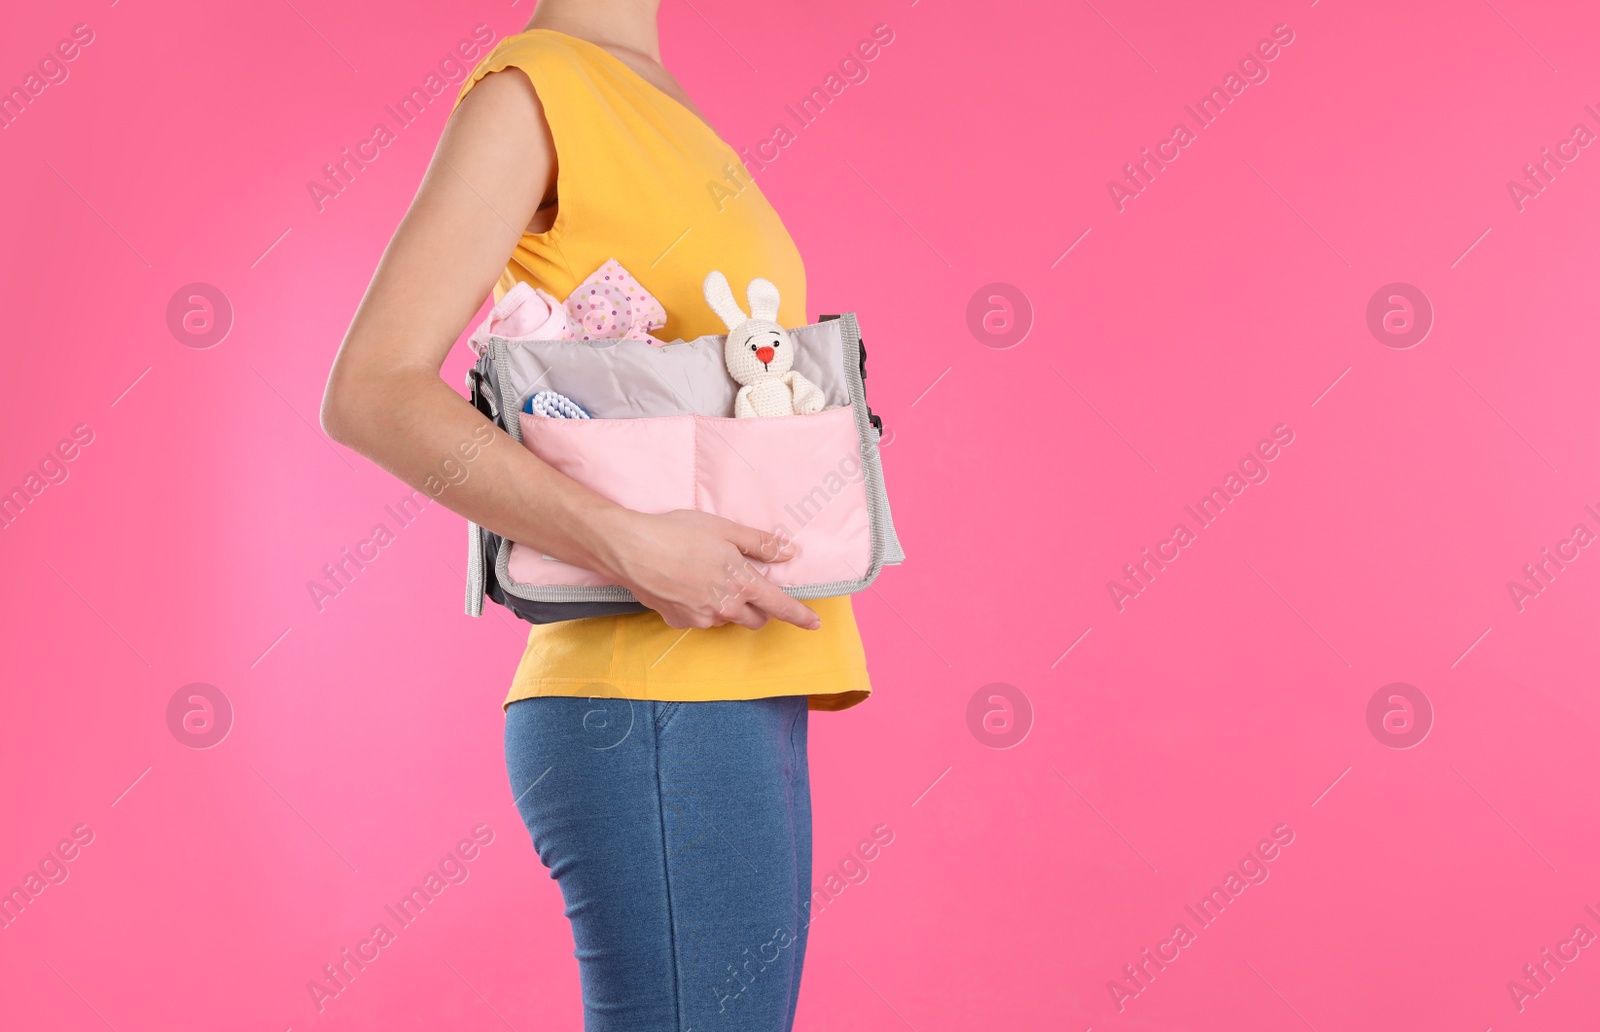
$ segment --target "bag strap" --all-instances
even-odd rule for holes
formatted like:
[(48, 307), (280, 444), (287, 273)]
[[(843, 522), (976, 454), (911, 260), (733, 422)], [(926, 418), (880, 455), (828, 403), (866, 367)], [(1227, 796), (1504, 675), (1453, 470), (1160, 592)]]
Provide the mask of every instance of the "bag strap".
[[(863, 381), (863, 398), (865, 390), (864, 382), (866, 378), (866, 352), (863, 339), (858, 336), (858, 345), (860, 369), (860, 375)], [(867, 414), (869, 422), (878, 432), (881, 438), (883, 434), (883, 422), (881, 417), (873, 413), (869, 405), (867, 405)], [(840, 314), (821, 314), (818, 318), (819, 323), (838, 319)]]
[(490, 389), (486, 375), (475, 365), (466, 372), (466, 384), (469, 394), (468, 401), (481, 413), (492, 422), (498, 422), (498, 413), (494, 398), (494, 392)]
[[(488, 546), (486, 530), (468, 520), (468, 569), (465, 588), (465, 612), (471, 617), (480, 617), (483, 611), (489, 573), (485, 552)], [(470, 403), (489, 420), (499, 424), (497, 404), (487, 378), (479, 366), (475, 365), (467, 370), (466, 381)], [(480, 354), (480, 363), (485, 360)]]

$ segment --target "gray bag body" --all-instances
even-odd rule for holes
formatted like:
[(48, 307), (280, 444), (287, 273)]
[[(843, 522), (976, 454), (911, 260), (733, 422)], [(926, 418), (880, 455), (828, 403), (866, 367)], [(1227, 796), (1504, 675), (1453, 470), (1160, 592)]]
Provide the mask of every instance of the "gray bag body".
[[(537, 451), (523, 436), (523, 402), (535, 392), (554, 391), (577, 401), (596, 420), (685, 416), (726, 417), (732, 413), (737, 385), (725, 370), (722, 336), (710, 335), (660, 346), (628, 338), (587, 341), (510, 339), (492, 336), (468, 378), (471, 403), (518, 442)], [(849, 563), (849, 574), (820, 582), (785, 585), (782, 590), (798, 599), (830, 597), (864, 590), (886, 565), (897, 565), (905, 559), (890, 514), (878, 446), (883, 422), (867, 407), (864, 385), (865, 352), (853, 312), (788, 331), (795, 344), (793, 369), (823, 390), (829, 410), (847, 406), (852, 410), (859, 467), (871, 544), (859, 567)], [(645, 611), (629, 590), (619, 585), (534, 583), (517, 579), (512, 570), (514, 543), (470, 522), (466, 613), (480, 616), (485, 596), (533, 624)], [(802, 448), (817, 416), (795, 416), (783, 432)], [(709, 485), (711, 494), (727, 496), (745, 488), (740, 477), (726, 476), (727, 483)], [(713, 428), (727, 423), (701, 421)]]

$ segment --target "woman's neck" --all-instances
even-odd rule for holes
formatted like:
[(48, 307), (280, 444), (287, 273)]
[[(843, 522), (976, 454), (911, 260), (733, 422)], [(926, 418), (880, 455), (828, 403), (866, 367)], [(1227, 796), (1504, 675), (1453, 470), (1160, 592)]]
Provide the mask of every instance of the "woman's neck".
[(540, 0), (525, 30), (548, 29), (586, 40), (609, 49), (627, 49), (646, 57), (657, 64), (661, 63), (657, 17), (660, 0)]

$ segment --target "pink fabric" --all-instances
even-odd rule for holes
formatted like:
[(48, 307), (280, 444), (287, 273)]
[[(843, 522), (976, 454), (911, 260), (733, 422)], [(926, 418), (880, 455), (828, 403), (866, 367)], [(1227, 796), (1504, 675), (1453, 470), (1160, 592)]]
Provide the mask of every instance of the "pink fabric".
[(490, 335), (515, 340), (583, 340), (627, 337), (659, 346), (666, 343), (652, 336), (649, 331), (664, 326), (667, 318), (663, 306), (614, 260), (609, 258), (562, 302), (542, 289), (520, 281), (496, 304), (470, 340), (472, 350), (482, 355)]
[[(789, 537), (797, 548), (795, 558), (758, 569), (781, 587), (855, 579), (865, 575), (870, 557), (870, 523), (853, 408), (845, 407), (809, 415), (744, 420), (691, 415), (629, 419), (558, 420), (520, 414), (524, 445), (553, 466), (616, 503), (650, 514), (691, 507)], [(513, 543), (507, 568), (516, 582), (542, 585), (595, 586), (611, 583), (595, 573), (543, 557), (535, 550)]]

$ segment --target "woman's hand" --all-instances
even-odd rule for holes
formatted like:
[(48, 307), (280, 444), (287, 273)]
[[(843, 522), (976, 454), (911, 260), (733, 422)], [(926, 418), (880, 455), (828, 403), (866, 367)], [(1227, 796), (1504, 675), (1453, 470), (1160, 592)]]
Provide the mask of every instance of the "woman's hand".
[(594, 545), (609, 573), (674, 628), (707, 628), (731, 622), (755, 630), (774, 617), (811, 631), (820, 627), (820, 618), (808, 607), (784, 593), (763, 575), (766, 564), (787, 560), (794, 555), (793, 545), (781, 537), (695, 510), (678, 510), (661, 515), (648, 515), (621, 509), (613, 511), (604, 545)]

